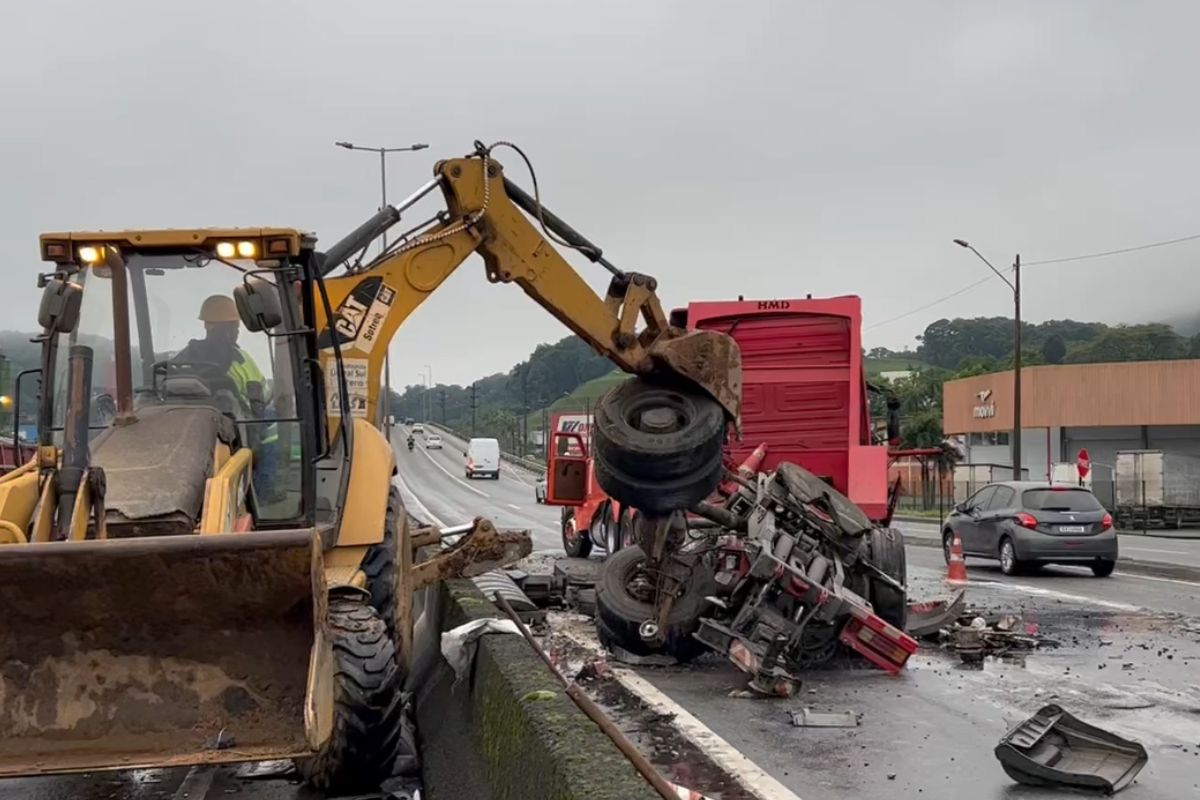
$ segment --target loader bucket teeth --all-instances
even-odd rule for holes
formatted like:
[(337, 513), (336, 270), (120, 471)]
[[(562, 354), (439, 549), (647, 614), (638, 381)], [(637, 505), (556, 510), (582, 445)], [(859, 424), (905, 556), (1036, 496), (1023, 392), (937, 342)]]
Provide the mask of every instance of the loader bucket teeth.
[(322, 703), (311, 699), (310, 663), (323, 664), (325, 595), (320, 543), (313, 531), (288, 531), (0, 546), (0, 608), (5, 609), (4, 634), (0, 642), (0, 776), (115, 768), (156, 767), (289, 757), (313, 752), (317, 743), (314, 732)]

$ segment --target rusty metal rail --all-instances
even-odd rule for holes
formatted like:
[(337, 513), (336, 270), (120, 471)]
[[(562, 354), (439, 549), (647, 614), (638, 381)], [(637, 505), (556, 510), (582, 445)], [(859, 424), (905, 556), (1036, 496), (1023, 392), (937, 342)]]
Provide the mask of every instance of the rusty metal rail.
[(566, 693), (576, 704), (609, 738), (664, 800), (678, 800), (678, 795), (670, 784), (575, 681), (568, 679), (551, 660), (548, 655), (538, 644), (527, 627), (508, 603), (501, 595), (497, 594), (492, 598), (497, 605), (516, 625), (525, 639), (564, 687)]

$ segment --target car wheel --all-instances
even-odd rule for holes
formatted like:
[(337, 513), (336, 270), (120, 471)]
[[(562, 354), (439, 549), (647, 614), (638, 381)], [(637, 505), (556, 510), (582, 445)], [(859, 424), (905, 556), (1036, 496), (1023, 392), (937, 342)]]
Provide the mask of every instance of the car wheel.
[(1094, 562), (1091, 568), (1095, 577), (1107, 577), (1111, 575), (1115, 568), (1115, 561), (1107, 560), (1099, 560)]
[(1002, 573), (1006, 575), (1018, 575), (1022, 569), (1022, 565), (1016, 556), (1014, 543), (1010, 537), (1005, 536), (1001, 541), (999, 549), (999, 558)]
[(952, 546), (953, 546), (954, 532), (950, 529), (946, 529), (943, 534), (943, 553), (945, 561), (947, 565), (950, 563)]

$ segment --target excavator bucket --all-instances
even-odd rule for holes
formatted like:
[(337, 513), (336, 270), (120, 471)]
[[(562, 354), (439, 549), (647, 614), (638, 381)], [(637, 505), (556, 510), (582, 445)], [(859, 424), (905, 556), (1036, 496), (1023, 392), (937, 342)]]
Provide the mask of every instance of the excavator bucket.
[(329, 681), (309, 679), (324, 674), (331, 657), (324, 631), (325, 593), (320, 543), (313, 530), (238, 533), (0, 546), (0, 776), (72, 772), (111, 768), (157, 767), (291, 757), (311, 753), (328, 733)]

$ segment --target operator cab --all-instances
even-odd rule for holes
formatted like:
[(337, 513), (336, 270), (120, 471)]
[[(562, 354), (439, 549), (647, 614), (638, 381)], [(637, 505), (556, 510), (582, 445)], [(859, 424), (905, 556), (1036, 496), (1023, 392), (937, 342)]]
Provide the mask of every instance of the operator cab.
[(80, 399), (70, 390), (73, 358), (91, 357), (91, 384), (88, 435), (91, 462), (105, 469), (107, 518), (111, 537), (193, 532), (199, 523), (205, 483), (240, 449), (248, 448), (252, 465), (246, 500), (257, 527), (308, 525), (314, 518), (311, 470), (305, 468), (323, 448), (324, 416), (319, 415), (310, 361), (312, 308), (303, 302), (304, 259), (311, 257), (313, 240), (289, 229), (235, 229), (226, 231), (160, 231), (46, 234), (42, 238), (43, 259), (55, 262), (55, 272), (40, 277), (48, 296), (69, 290), (79, 293), (77, 317), (66, 330), (48, 330), (43, 343), (43, 372), (50, 375), (47, 408), (38, 416), (41, 442), (65, 446), (64, 433)]

